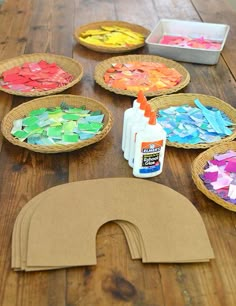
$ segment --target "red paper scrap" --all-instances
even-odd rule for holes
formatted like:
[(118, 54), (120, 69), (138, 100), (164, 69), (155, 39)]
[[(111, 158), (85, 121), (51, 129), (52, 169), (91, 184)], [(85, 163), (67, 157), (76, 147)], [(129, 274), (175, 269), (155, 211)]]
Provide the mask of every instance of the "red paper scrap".
[(21, 66), (17, 66), (3, 72), (0, 78), (0, 85), (4, 88), (13, 90), (18, 91), (26, 92), (35, 91), (41, 91), (53, 89), (63, 86), (67, 84), (73, 80), (73, 75), (65, 71), (55, 63), (48, 63), (42, 60), (38, 62), (26, 62)]
[(198, 48), (214, 50), (219, 50), (221, 47), (221, 42), (219, 42), (204, 38), (205, 37), (192, 38), (183, 36), (163, 35), (163, 36), (160, 40), (160, 44), (170, 45), (186, 47), (194, 48)]

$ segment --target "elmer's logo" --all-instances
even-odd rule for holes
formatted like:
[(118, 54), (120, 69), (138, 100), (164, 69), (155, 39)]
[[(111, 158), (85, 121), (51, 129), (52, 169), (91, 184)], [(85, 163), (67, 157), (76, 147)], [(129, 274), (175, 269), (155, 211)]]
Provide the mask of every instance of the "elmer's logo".
[(163, 144), (163, 140), (159, 140), (161, 141), (153, 142), (143, 142), (142, 145), (142, 152), (145, 153), (151, 153), (158, 152), (160, 151)]

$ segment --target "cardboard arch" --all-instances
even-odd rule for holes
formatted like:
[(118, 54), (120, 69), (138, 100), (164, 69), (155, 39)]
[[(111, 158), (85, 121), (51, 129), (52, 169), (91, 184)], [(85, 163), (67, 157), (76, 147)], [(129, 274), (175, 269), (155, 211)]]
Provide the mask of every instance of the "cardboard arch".
[(143, 262), (153, 262), (160, 263), (209, 261), (214, 256), (204, 224), (199, 213), (191, 202), (181, 194), (166, 186), (142, 179), (126, 178), (111, 178), (107, 179), (97, 179), (65, 184), (51, 188), (37, 196), (37, 201), (33, 199), (27, 205), (29, 213), (26, 208), (23, 217), (25, 230), (23, 235), (25, 248), (24, 255), (24, 268), (30, 270), (50, 267), (51, 268), (74, 266), (96, 265), (96, 235), (100, 227), (109, 221), (114, 221), (120, 225), (126, 236), (129, 247), (133, 249), (132, 258), (142, 258)]

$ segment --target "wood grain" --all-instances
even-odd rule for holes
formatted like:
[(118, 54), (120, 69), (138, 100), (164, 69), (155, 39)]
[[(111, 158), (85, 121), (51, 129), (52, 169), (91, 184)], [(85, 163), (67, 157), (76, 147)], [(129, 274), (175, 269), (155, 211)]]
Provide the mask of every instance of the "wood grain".
[(20, 0), (16, 2), (12, 1), (5, 1), (3, 5), (0, 8), (0, 19), (1, 17), (0, 30), (1, 35), (0, 38), (0, 60), (1, 60), (16, 56), (24, 53), (25, 46), (27, 42), (29, 31), (28, 23), (31, 18), (32, 14), (32, 7), (31, 2), (33, 1), (27, 0)]
[[(122, 231), (117, 224), (109, 223), (101, 227), (97, 235), (97, 266), (83, 267), (41, 272), (24, 273), (12, 271), (10, 267), (11, 251), (11, 234), (16, 217), (22, 208), (31, 198), (53, 186), (73, 181), (113, 177), (132, 177), (132, 170), (124, 159), (121, 148), (123, 117), (124, 111), (132, 105), (132, 98), (115, 94), (107, 91), (95, 83), (93, 77), (96, 64), (115, 55), (95, 52), (80, 45), (73, 38), (74, 29), (83, 24), (103, 20), (120, 20), (139, 24), (151, 30), (161, 18), (170, 18), (210, 22), (220, 22), (229, 24), (231, 28), (224, 50), (217, 65), (212, 66), (182, 63), (191, 75), (191, 83), (181, 92), (191, 92), (213, 95), (235, 106), (235, 78), (236, 68), (235, 35), (236, 31), (235, 18), (236, 14), (226, 1), (214, 0), (205, 1), (199, 0), (131, 0), (127, 1), (121, 0), (69, 0), (21, 0), (17, 1), (7, 0), (0, 6), (0, 60), (26, 53), (41, 52), (50, 52), (72, 57), (80, 62), (84, 68), (83, 80), (65, 93), (91, 97), (105, 104), (114, 114), (114, 125), (109, 134), (100, 142), (74, 152), (50, 155), (31, 152), (12, 145), (0, 136), (0, 275), (0, 306), (119, 306), (236, 306), (236, 218), (234, 213), (216, 205), (196, 189), (191, 177), (191, 163), (202, 150), (184, 150), (168, 147), (166, 151), (163, 173), (159, 176), (148, 180), (169, 186), (187, 197), (199, 211), (205, 224), (216, 258), (209, 263), (189, 264), (142, 264), (140, 260), (131, 260), (126, 240)], [(12, 108), (30, 99), (11, 96), (0, 92), (0, 120)], [(148, 50), (146, 46), (131, 53), (147, 54)]]
[(208, 1), (198, 0), (193, 0), (193, 3), (202, 19), (205, 22), (218, 23), (230, 25), (230, 29), (226, 43), (222, 53), (223, 57), (227, 64), (231, 68), (229, 68), (235, 79), (236, 75), (236, 68), (235, 57), (236, 48), (235, 44), (236, 36), (235, 29), (236, 25), (235, 14), (235, 9), (233, 9), (229, 1), (225, 0), (221, 1), (222, 0), (212, 0)]

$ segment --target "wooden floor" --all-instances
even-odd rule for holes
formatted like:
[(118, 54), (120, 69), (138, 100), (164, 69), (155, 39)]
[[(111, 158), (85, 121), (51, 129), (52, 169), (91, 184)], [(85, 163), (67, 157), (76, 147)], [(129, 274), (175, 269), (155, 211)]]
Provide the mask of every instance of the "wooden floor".
[[(123, 158), (121, 147), (122, 124), (124, 111), (131, 106), (132, 98), (111, 93), (94, 83), (93, 75), (95, 64), (113, 55), (91, 51), (77, 44), (73, 37), (73, 30), (82, 24), (102, 20), (121, 20), (140, 24), (150, 29), (154, 27), (160, 18), (170, 18), (229, 24), (231, 28), (224, 50), (217, 65), (212, 66), (182, 63), (191, 75), (191, 83), (181, 92), (190, 93), (200, 93), (215, 96), (236, 107), (236, 14), (227, 0), (128, 0), (6, 0), (0, 7), (0, 61), (25, 53), (48, 52), (68, 56), (80, 61), (84, 68), (84, 75), (81, 82), (65, 92), (71, 94), (82, 95), (94, 98), (104, 103), (114, 115), (114, 126), (106, 138), (100, 142), (74, 152), (55, 155), (35, 153), (12, 145), (0, 136), (0, 306), (129, 306), (236, 306), (236, 214), (217, 205), (205, 197), (195, 186), (191, 177), (191, 163), (202, 150), (185, 150), (168, 147), (166, 151), (164, 169), (161, 175), (150, 180), (170, 187), (187, 197), (199, 211), (205, 224), (216, 258), (209, 263), (187, 264), (142, 264), (139, 259), (132, 262), (122, 230), (115, 224), (111, 223), (102, 226), (97, 236), (97, 265), (93, 266), (32, 273), (14, 272), (11, 268), (11, 235), (15, 220), (22, 207), (35, 196), (53, 186), (69, 182), (98, 178), (121, 177), (132, 177), (131, 169)], [(10, 109), (31, 99), (10, 95), (0, 92), (0, 121)], [(147, 47), (131, 53), (148, 53)]]

